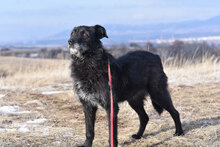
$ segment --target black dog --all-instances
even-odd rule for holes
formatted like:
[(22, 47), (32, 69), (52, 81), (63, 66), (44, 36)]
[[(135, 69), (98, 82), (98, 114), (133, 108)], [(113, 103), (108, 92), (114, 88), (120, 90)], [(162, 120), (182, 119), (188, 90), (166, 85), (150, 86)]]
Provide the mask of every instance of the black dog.
[[(86, 130), (86, 138), (85, 143), (81, 146), (91, 147), (94, 137), (94, 128), (97, 109), (98, 105), (102, 107), (106, 110), (110, 127), (110, 90), (108, 82), (108, 59), (110, 62), (112, 79), (114, 103), (113, 106), (114, 116), (113, 121), (114, 125), (114, 129), (113, 133), (114, 137), (114, 147), (118, 145), (117, 138), (117, 115), (119, 110), (118, 103), (127, 100), (129, 104), (138, 114), (140, 121), (140, 126), (138, 132), (131, 137), (138, 139), (142, 136), (149, 118), (144, 109), (144, 100), (147, 94), (149, 93), (153, 106), (160, 115), (164, 109), (170, 113), (175, 123), (176, 129), (175, 135), (182, 135), (183, 132), (178, 111), (174, 107), (169, 93), (167, 89), (167, 78), (163, 70), (162, 64), (159, 56), (143, 51), (139, 51), (131, 52), (117, 59), (105, 51), (100, 40), (104, 37), (108, 37), (105, 29), (101, 26), (97, 25), (95, 26), (80, 26), (73, 29), (70, 40), (68, 41), (72, 60), (71, 69), (71, 75), (73, 79), (75, 92), (83, 106), (85, 116)], [(110, 130), (109, 135), (110, 137)]]

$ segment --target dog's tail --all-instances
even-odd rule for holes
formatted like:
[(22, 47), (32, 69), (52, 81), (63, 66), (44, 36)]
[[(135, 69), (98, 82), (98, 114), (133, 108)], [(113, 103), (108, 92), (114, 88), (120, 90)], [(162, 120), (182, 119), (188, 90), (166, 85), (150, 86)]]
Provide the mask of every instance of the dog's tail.
[(154, 102), (152, 100), (152, 104), (155, 109), (159, 114), (160, 115), (163, 111), (163, 107), (162, 107)]

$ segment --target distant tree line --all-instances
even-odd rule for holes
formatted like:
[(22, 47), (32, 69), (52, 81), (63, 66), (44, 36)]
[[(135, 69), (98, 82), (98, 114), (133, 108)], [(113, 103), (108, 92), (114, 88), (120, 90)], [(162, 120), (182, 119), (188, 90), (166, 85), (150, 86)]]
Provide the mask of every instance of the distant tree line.
[(110, 47), (108, 50), (110, 52), (115, 56), (118, 57), (130, 51), (139, 50), (145, 50), (155, 54), (159, 55), (163, 61), (172, 60), (178, 61), (179, 63), (183, 62), (187, 60), (193, 60), (197, 61), (201, 60), (201, 62), (204, 58), (204, 57), (208, 58), (211, 57), (218, 60), (219, 62), (220, 54), (220, 46), (217, 46), (213, 44), (209, 44), (205, 42), (192, 42), (192, 43), (180, 41), (181, 40), (177, 40), (170, 44), (161, 44), (155, 45), (151, 42), (147, 42), (144, 46), (140, 46), (140, 45), (136, 43), (132, 43), (128, 46), (123, 45)]
[(26, 49), (18, 49), (2, 48), (4, 49), (0, 49), (0, 56), (13, 56), (17, 57), (34, 58), (41, 58), (58, 59), (68, 59), (69, 57), (69, 51), (65, 48), (40, 48), (34, 49), (30, 48)]
[[(150, 42), (146, 42), (145, 45), (141, 45), (137, 43), (130, 43), (129, 45), (125, 44), (117, 45), (113, 45), (110, 47), (106, 47), (107, 50), (117, 58), (118, 57), (130, 51), (141, 50), (149, 51), (150, 52), (159, 55), (163, 61), (167, 61), (171, 62), (175, 60), (175, 63), (177, 60), (180, 64), (183, 62), (187, 60), (197, 61), (201, 60), (201, 62), (204, 58), (204, 57), (208, 58), (211, 57), (216, 60), (216, 58), (219, 62), (220, 56), (220, 46), (215, 45), (213, 44), (209, 44), (205, 42), (192, 42), (192, 43), (180, 41), (181, 40), (177, 40), (170, 44), (154, 44)], [(36, 58), (41, 58), (62, 59), (69, 59), (70, 57), (68, 48), (60, 47), (58, 48), (45, 48), (31, 49), (16, 50), (8, 48), (1, 48), (0, 51), (0, 56), (15, 56), (19, 57)]]

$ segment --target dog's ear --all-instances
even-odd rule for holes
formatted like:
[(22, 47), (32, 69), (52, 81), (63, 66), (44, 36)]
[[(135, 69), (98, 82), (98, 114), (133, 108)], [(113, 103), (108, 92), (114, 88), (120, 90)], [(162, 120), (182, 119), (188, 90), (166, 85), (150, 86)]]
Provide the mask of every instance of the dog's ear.
[(96, 25), (94, 26), (96, 34), (98, 39), (101, 39), (105, 37), (108, 38), (105, 28), (99, 25)]
[(77, 27), (75, 27), (72, 29), (71, 36), (74, 36), (75, 34), (75, 30), (76, 32)]

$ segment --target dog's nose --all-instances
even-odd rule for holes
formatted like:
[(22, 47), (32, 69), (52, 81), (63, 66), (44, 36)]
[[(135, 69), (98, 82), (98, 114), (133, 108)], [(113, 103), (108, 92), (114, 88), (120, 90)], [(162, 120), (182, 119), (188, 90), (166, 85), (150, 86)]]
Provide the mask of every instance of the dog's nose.
[(71, 40), (68, 40), (69, 45), (73, 45), (73, 40), (69, 39)]

